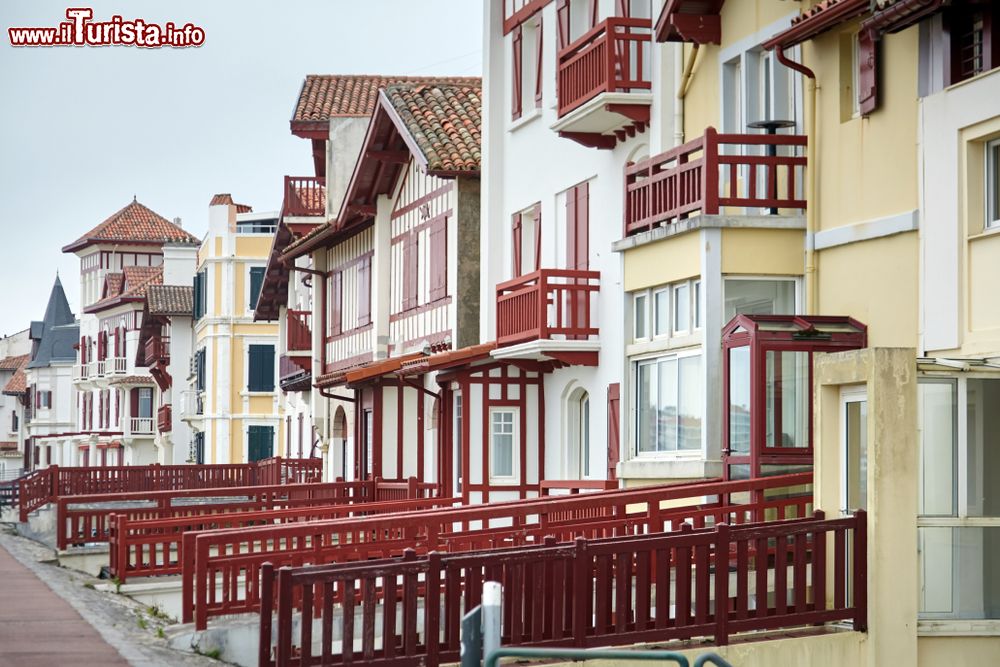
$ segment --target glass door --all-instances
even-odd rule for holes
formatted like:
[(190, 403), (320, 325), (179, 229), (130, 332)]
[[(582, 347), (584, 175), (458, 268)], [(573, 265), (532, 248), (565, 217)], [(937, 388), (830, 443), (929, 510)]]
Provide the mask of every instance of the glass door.
[[(868, 470), (867, 405), (867, 389), (863, 386), (846, 388), (841, 392), (842, 474), (841, 512), (844, 516), (852, 514), (857, 510), (867, 510), (867, 474)], [(849, 533), (845, 542), (847, 571), (845, 599), (848, 605), (853, 605), (853, 560), (851, 556), (854, 546), (853, 534)]]

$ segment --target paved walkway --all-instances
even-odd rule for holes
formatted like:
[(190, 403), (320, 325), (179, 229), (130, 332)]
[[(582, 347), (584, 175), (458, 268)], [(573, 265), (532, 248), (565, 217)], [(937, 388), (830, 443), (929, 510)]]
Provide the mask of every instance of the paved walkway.
[(22, 667), (68, 665), (75, 667), (128, 665), (120, 654), (103, 640), (95, 629), (67, 602), (56, 594), (30, 570), (21, 564), (0, 543), (0, 580), (2, 584), (0, 602), (0, 667)]

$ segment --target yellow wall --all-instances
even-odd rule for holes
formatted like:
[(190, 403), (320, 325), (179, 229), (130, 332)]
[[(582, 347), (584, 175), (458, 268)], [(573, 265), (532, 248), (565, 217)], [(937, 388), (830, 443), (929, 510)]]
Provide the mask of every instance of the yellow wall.
[(732, 228), (722, 230), (722, 249), (721, 253), (722, 269), (723, 274), (774, 275), (802, 275), (804, 264), (804, 231), (794, 230)]
[(915, 347), (917, 342), (919, 289), (918, 236), (916, 232), (902, 234), (831, 248), (820, 252), (819, 269), (819, 296), (818, 313), (829, 315), (850, 315), (868, 325), (868, 342), (870, 346)]
[(969, 665), (995, 665), (1000, 663), (1000, 637), (919, 637), (918, 642), (918, 667), (925, 667)]
[(273, 239), (270, 235), (254, 235), (252, 236), (238, 236), (235, 240), (235, 252), (238, 257), (266, 259), (268, 257)]
[(624, 291), (631, 291), (676, 281), (700, 275), (700, 232), (695, 231), (668, 238), (625, 251), (624, 256)]

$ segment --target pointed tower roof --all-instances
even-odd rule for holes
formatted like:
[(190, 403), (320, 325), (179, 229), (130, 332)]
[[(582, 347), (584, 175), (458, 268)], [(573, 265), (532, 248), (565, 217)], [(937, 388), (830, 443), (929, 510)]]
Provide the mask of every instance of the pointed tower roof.
[(195, 236), (133, 199), (129, 204), (86, 233), (74, 242), (63, 247), (62, 252), (74, 252), (96, 243), (105, 243), (160, 244), (168, 242), (200, 242)]
[(27, 364), (27, 368), (47, 367), (54, 361), (73, 361), (77, 357), (74, 348), (79, 332), (79, 327), (67, 301), (61, 281), (57, 276), (50, 294), (43, 321), (31, 323), (31, 337), (37, 341), (31, 361)]

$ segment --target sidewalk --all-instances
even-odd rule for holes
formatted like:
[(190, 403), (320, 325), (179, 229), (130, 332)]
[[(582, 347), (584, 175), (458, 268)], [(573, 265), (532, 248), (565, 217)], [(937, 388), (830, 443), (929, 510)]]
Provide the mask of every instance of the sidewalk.
[(128, 664), (117, 651), (106, 643), (92, 626), (68, 603), (56, 594), (31, 571), (20, 563), (0, 543), (0, 579), (3, 583), (3, 600), (0, 604), (0, 667), (24, 667), (66, 664), (76, 667), (95, 666), (123, 666)]

